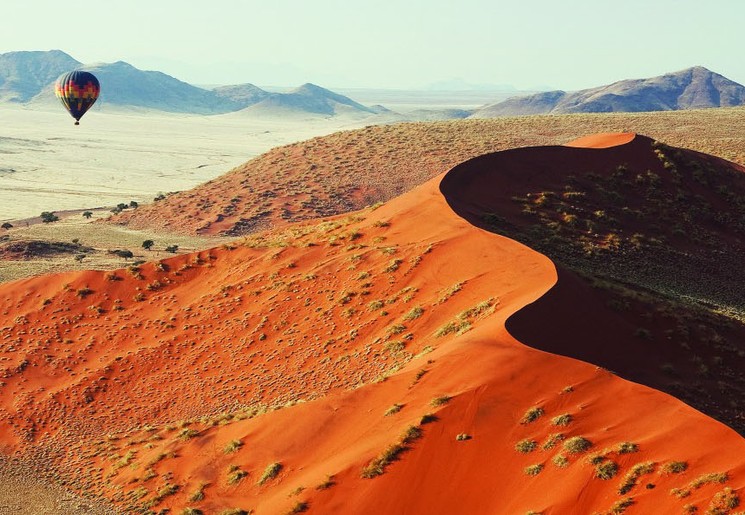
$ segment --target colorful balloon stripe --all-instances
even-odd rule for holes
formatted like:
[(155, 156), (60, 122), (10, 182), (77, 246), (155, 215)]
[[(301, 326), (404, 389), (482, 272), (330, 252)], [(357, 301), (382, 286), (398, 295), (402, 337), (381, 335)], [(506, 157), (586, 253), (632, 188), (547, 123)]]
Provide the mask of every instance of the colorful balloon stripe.
[(75, 119), (77, 125), (80, 119), (90, 107), (94, 104), (100, 93), (100, 85), (98, 80), (93, 74), (83, 71), (74, 71), (62, 75), (57, 80), (55, 84), (55, 93), (65, 107)]

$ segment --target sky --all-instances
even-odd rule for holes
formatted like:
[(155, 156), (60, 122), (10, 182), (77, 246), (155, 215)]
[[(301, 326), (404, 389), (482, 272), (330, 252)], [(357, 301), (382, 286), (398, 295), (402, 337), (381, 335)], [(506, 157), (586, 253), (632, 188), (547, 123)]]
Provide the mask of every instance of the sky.
[(131, 0), (115, 2), (88, 0), (10, 0), (3, 5), (0, 21), (0, 52), (61, 49), (83, 63), (125, 61), (143, 70), (158, 70), (195, 85), (254, 83), (261, 86), (295, 86), (307, 82), (338, 88), (422, 89), (435, 82), (457, 79), (470, 84), (510, 84), (520, 89), (582, 89), (628, 78), (644, 78), (700, 64), (745, 85), (742, 31), (745, 23), (745, 0), (559, 0), (258, 0)]

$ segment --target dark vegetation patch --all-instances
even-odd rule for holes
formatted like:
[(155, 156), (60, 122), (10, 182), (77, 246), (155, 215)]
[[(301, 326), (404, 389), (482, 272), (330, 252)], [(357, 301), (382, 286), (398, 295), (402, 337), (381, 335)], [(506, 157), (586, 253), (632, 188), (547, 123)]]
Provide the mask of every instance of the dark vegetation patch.
[(58, 242), (38, 240), (26, 240), (22, 241), (12, 241), (4, 243), (0, 243), (0, 259), (15, 260), (28, 260), (41, 257), (53, 257), (65, 255), (78, 255), (93, 252), (93, 248), (74, 243)]

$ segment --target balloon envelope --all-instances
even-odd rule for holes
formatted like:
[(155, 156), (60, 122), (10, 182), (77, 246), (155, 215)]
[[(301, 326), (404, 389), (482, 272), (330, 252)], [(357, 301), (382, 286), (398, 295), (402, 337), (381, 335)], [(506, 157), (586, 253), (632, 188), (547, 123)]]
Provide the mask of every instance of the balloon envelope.
[(100, 93), (100, 85), (98, 80), (93, 74), (83, 71), (73, 71), (64, 74), (57, 79), (55, 86), (55, 93), (65, 107), (72, 116), (76, 120), (75, 125), (79, 124), (80, 119), (90, 107), (94, 104)]

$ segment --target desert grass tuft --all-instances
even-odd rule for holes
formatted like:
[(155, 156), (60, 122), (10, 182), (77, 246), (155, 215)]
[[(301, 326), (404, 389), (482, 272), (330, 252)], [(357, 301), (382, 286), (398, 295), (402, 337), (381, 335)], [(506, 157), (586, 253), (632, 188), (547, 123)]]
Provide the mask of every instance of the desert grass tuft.
[(231, 440), (231, 441), (227, 443), (223, 450), (224, 454), (229, 454), (237, 452), (243, 445), (243, 444), (244, 443), (239, 440)]
[(529, 453), (533, 451), (537, 448), (537, 442), (533, 440), (528, 439), (524, 439), (515, 444), (515, 451), (522, 453)]
[(536, 464), (528, 466), (524, 469), (524, 473), (527, 475), (532, 476), (536, 476), (537, 475), (543, 470), (544, 466), (543, 464)]
[(430, 405), (434, 407), (438, 407), (448, 403), (452, 398), (452, 397), (445, 395), (441, 396), (439, 396), (434, 398), (430, 401)]
[(566, 426), (572, 422), (573, 418), (571, 414), (566, 413), (553, 418), (551, 421), (552, 424), (556, 426)]
[(575, 436), (566, 440), (563, 445), (564, 449), (568, 452), (574, 454), (578, 454), (586, 451), (592, 446), (592, 442), (583, 437), (579, 436)]
[(660, 474), (678, 474), (683, 472), (687, 470), (688, 466), (687, 462), (681, 461), (672, 461), (664, 463), (660, 468), (659, 471)]
[(532, 407), (525, 413), (520, 421), (521, 424), (528, 424), (533, 422), (539, 418), (544, 415), (545, 411), (542, 407)]
[(268, 481), (277, 477), (277, 476), (283, 467), (282, 464), (278, 462), (275, 462), (267, 466), (257, 484), (262, 485)]

